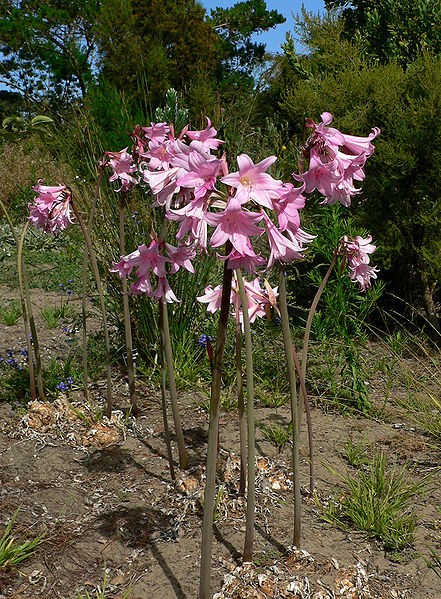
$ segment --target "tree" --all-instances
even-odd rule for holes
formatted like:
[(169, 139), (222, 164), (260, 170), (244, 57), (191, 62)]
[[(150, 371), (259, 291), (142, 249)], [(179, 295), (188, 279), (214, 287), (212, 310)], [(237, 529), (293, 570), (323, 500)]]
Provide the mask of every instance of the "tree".
[(229, 8), (216, 8), (210, 12), (209, 22), (219, 37), (218, 44), (219, 57), (223, 76), (230, 76), (234, 73), (251, 76), (255, 68), (262, 65), (265, 60), (265, 44), (252, 42), (251, 38), (253, 34), (264, 32), (287, 20), (275, 10), (268, 11), (265, 0), (244, 0)]
[(0, 23), (0, 83), (20, 93), (33, 100), (49, 95), (58, 100), (70, 99), (80, 93), (84, 98), (88, 84), (92, 78), (95, 44), (93, 27), (100, 9), (100, 0), (59, 0), (55, 2), (48, 0), (0, 0), (0, 11), (3, 17)]
[(431, 0), (325, 0), (325, 5), (328, 10), (337, 9), (344, 23), (344, 34), (346, 38), (359, 44), (365, 54), (377, 60), (383, 64), (392, 60), (396, 60), (404, 67), (414, 61), (422, 51), (428, 51), (438, 55), (441, 51), (441, 3)]
[(438, 240), (441, 226), (441, 154), (438, 141), (441, 135), (441, 123), (438, 117), (441, 106), (441, 58), (429, 54), (421, 56), (404, 70), (396, 62), (372, 65), (360, 52), (360, 48), (344, 39), (339, 40), (340, 22), (334, 18), (335, 28), (332, 34), (332, 17), (328, 17), (314, 19), (308, 32), (315, 51), (305, 59), (300, 61), (304, 74), (294, 73), (280, 94), (280, 120), (290, 122), (292, 132), (301, 133), (302, 124), (307, 116), (318, 120), (324, 110), (332, 112), (338, 129), (366, 135), (373, 126), (381, 127), (381, 135), (375, 142), (376, 150), (366, 169), (366, 179), (363, 183), (363, 192), (353, 200), (351, 211), (362, 226), (368, 227), (381, 249), (379, 256), (382, 260), (382, 278), (390, 281), (393, 291), (424, 308), (428, 319), (439, 332), (439, 300), (441, 273), (441, 245)]

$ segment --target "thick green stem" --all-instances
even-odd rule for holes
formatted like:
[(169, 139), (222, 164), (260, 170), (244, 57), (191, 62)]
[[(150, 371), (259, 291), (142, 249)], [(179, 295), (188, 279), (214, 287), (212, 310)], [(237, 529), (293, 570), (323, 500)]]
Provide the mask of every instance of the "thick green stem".
[(159, 303), (160, 317), (160, 322), (162, 322), (162, 331), (167, 369), (170, 397), (178, 447), (179, 461), (180, 468), (184, 470), (188, 469), (188, 458), (179, 412), (177, 397), (176, 383), (175, 380), (173, 355), (170, 336), (168, 317), (167, 303), (165, 299), (161, 299)]
[[(27, 310), (26, 303), (25, 284), (28, 289), (26, 270), (23, 258), (23, 256), (21, 262), (17, 264), (18, 272), (20, 301), (24, 324), (27, 351), (28, 353), (28, 367), (31, 397), (33, 401), (37, 399), (37, 395), (33, 359), (33, 351), (30, 334), (28, 311)], [(20, 240), (15, 231), (15, 228), (4, 203), (0, 199), (0, 205), (11, 230), (17, 250), (18, 251)]]
[(236, 316), (236, 368), (237, 390), (238, 403), (239, 423), (240, 457), (240, 471), (239, 492), (239, 496), (244, 497), (246, 488), (246, 464), (247, 448), (246, 437), (247, 431), (243, 384), (242, 375), (242, 334), (239, 316), (239, 311), (240, 307), (239, 296), (236, 294), (237, 299), (235, 308)]
[(110, 345), (107, 320), (107, 316), (102, 285), (95, 253), (89, 232), (84, 223), (76, 207), (75, 203), (71, 199), (71, 205), (74, 213), (79, 223), (83, 233), (96, 284), (99, 300), (103, 323), (103, 329), (105, 346), (106, 360), (107, 387), (106, 392), (106, 415), (110, 419), (113, 406), (112, 380), (111, 375), (111, 366)]
[[(208, 440), (206, 470), (206, 479), (204, 497), (204, 509), (202, 531), (201, 558), (200, 584), (199, 599), (210, 599), (210, 585), (213, 527), (213, 521), (215, 502), (216, 463), (218, 442), (219, 418), (219, 410), (222, 374), (222, 365), (227, 333), (227, 328), (230, 306), (232, 270), (228, 268), (228, 261), (225, 261), (224, 266), (222, 295), (212, 375), (210, 407), (210, 417), (208, 433)], [(225, 248), (226, 256), (230, 253), (232, 248), (231, 243), (227, 242)]]
[(279, 280), (279, 302), (286, 361), (287, 365), (290, 391), (290, 398), (292, 422), (292, 456), (294, 499), (294, 523), (293, 544), (299, 549), (301, 542), (301, 507), (300, 474), (299, 437), (298, 414), (298, 408), (297, 387), (295, 365), (293, 354), (293, 346), (288, 315), (285, 279), (283, 271), (281, 269)]
[(255, 435), (254, 412), (254, 392), (253, 369), (252, 343), (251, 330), (248, 312), (248, 303), (241, 270), (235, 271), (238, 284), (241, 301), (244, 332), (246, 359), (247, 401), (247, 460), (248, 464), (247, 489), (246, 527), (243, 559), (244, 563), (251, 562), (253, 554), (255, 509)]
[[(132, 336), (130, 314), (128, 292), (127, 277), (122, 277), (122, 290), (124, 321), (125, 339), (127, 359), (127, 369), (129, 392), (131, 408), (134, 415), (138, 414), (138, 409), (135, 386), (135, 380)], [(125, 255), (125, 204), (124, 197), (121, 198), (119, 208), (119, 231), (120, 251), (122, 256)]]
[(24, 241), (29, 222), (28, 220), (23, 228), (23, 229), (18, 246), (18, 254), (17, 261), (18, 267), (19, 283), (23, 290), (26, 303), (26, 308), (29, 321), (30, 331), (32, 335), (32, 343), (35, 355), (36, 369), (37, 383), (40, 400), (45, 400), (44, 386), (43, 385), (41, 357), (37, 333), (30, 295), (29, 287), (27, 279), (24, 275), (23, 264), (24, 264), (23, 255), (23, 251)]
[(163, 420), (164, 430), (164, 437), (166, 445), (170, 473), (172, 480), (176, 480), (170, 439), (170, 435), (168, 421), (166, 395), (167, 397), (166, 388), (166, 379), (165, 350), (165, 342), (163, 320), (163, 311), (160, 309), (160, 355), (161, 377), (161, 400)]

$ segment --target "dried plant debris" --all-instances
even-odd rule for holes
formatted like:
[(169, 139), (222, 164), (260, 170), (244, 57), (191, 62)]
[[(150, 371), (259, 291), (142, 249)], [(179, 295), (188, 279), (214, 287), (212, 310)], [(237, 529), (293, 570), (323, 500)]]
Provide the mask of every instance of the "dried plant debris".
[[(213, 599), (268, 599), (285, 598), (312, 599), (406, 599), (409, 595), (409, 591), (402, 588), (394, 588), (394, 581), (386, 577), (368, 573), (368, 563), (360, 561), (348, 567), (341, 567), (335, 559), (328, 560), (324, 562), (314, 559), (307, 551), (291, 548), (289, 555), (285, 558), (271, 565), (263, 567), (249, 563), (238, 566), (224, 576), (224, 580), (221, 590), (213, 595)], [(325, 584), (321, 579), (324, 574), (328, 574), (331, 569), (334, 575), (332, 584)]]
[(98, 417), (91, 408), (82, 404), (69, 402), (65, 396), (61, 396), (53, 402), (31, 401), (28, 405), (28, 413), (22, 418), (20, 432), (26, 437), (31, 438), (43, 435), (49, 435), (61, 438), (73, 445), (85, 448), (103, 449), (122, 444), (126, 437), (126, 424), (124, 415), (122, 411), (113, 411), (109, 420), (106, 416)]

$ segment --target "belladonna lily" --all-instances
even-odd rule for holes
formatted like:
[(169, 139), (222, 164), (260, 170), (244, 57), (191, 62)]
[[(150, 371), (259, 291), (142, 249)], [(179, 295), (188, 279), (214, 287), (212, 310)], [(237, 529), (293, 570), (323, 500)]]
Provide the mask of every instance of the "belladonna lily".
[[(251, 282), (244, 280), (244, 284), (248, 307), (248, 314), (250, 323), (253, 323), (258, 317), (262, 318), (267, 316), (268, 309), (275, 306), (275, 299), (278, 294), (277, 287), (271, 288), (267, 283), (262, 287), (258, 276)], [(221, 309), (222, 285), (218, 285), (213, 290), (211, 286), (206, 287), (204, 295), (197, 297), (197, 300), (207, 304), (207, 312), (214, 313)], [(241, 323), (243, 323), (241, 304), (236, 276), (233, 274), (233, 284), (230, 297), (230, 303), (234, 308), (232, 315)]]
[(27, 218), (35, 227), (40, 228), (46, 232), (55, 233), (59, 230), (65, 230), (72, 221), (71, 208), (71, 191), (65, 186), (45, 186), (41, 184), (43, 180), (39, 180), (37, 186), (32, 188), (38, 195), (34, 199), (34, 203), (29, 205), (30, 216)]
[(283, 182), (274, 179), (266, 172), (271, 165), (278, 159), (274, 156), (270, 156), (255, 165), (249, 156), (245, 154), (242, 154), (237, 157), (239, 171), (225, 176), (220, 180), (225, 184), (237, 189), (236, 196), (243, 204), (252, 199), (258, 204), (267, 208), (273, 209), (271, 199), (278, 199), (278, 190)]
[(251, 236), (260, 236), (264, 230), (256, 225), (262, 218), (261, 214), (244, 210), (238, 195), (231, 197), (224, 211), (214, 214), (207, 214), (206, 219), (209, 224), (217, 227), (210, 238), (210, 245), (215, 248), (221, 246), (229, 241), (241, 256), (248, 256), (254, 254), (249, 238)]
[(347, 260), (349, 268), (349, 278), (360, 283), (361, 291), (365, 291), (371, 284), (371, 279), (377, 279), (378, 268), (370, 265), (370, 255), (376, 251), (376, 246), (372, 244), (372, 236), (365, 237), (357, 236), (353, 239), (349, 239), (345, 236), (340, 241), (339, 250), (339, 254)]
[(121, 187), (115, 191), (121, 191), (128, 192), (134, 185), (138, 183), (138, 179), (132, 175), (137, 172), (138, 168), (131, 154), (127, 152), (128, 147), (118, 152), (105, 152), (105, 159), (107, 163), (113, 170), (113, 174), (109, 179), (110, 183), (119, 179), (121, 183)]
[(347, 136), (334, 128), (329, 127), (333, 117), (330, 113), (324, 112), (321, 116), (323, 121), (318, 124), (308, 118), (305, 126), (313, 130), (303, 152), (304, 156), (309, 159), (309, 167), (307, 171), (298, 175), (293, 175), (296, 179), (305, 182), (307, 194), (315, 189), (325, 196), (323, 203), (333, 204), (337, 201), (348, 207), (351, 202), (351, 197), (360, 191), (353, 185), (353, 180), (361, 181), (364, 177), (363, 168), (367, 158), (373, 153), (374, 149), (372, 142), (380, 133), (379, 128), (374, 128), (368, 137)]

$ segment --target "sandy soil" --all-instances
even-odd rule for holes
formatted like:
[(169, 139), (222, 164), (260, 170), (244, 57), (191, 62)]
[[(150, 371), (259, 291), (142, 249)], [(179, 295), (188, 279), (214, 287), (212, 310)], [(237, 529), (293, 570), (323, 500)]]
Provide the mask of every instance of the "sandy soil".
[[(20, 538), (44, 534), (44, 540), (32, 558), (22, 564), (18, 570), (0, 572), (0, 598), (74, 598), (79, 591), (93, 595), (107, 577), (107, 597), (120, 598), (129, 586), (131, 599), (197, 599), (198, 589), (202, 511), (201, 502), (205, 464), (207, 415), (196, 403), (206, 398), (199, 392), (180, 394), (182, 418), (191, 466), (188, 472), (177, 471), (176, 483), (171, 480), (166, 457), (159, 395), (140, 386), (139, 390), (141, 410), (137, 419), (127, 416), (128, 388), (120, 373), (114, 372), (115, 410), (112, 421), (94, 422), (94, 407), (104, 404), (104, 383), (96, 382), (91, 389), (92, 408), (85, 407), (80, 393), (70, 393), (68, 399), (78, 410), (72, 410), (62, 395), (54, 404), (32, 404), (27, 414), (14, 411), (9, 403), (0, 404), (0, 532), (19, 506), (14, 535)], [(303, 497), (302, 552), (291, 547), (293, 518), (289, 446), (279, 452), (257, 431), (257, 490), (255, 558), (253, 567), (240, 566), (244, 539), (244, 500), (238, 496), (238, 426), (235, 412), (222, 413), (218, 477), (220, 488), (213, 552), (212, 592), (217, 598), (278, 597), (326, 598), (331, 597), (440, 599), (441, 581), (420, 556), (427, 555), (430, 547), (441, 553), (441, 523), (438, 508), (441, 504), (440, 451), (422, 431), (390, 412), (388, 423), (325, 412), (323, 406), (312, 410), (316, 457), (316, 492), (321, 500), (341, 494), (342, 485), (326, 466), (345, 472), (349, 467), (343, 458), (344, 446), (349, 438), (368, 441), (370, 448), (384, 451), (391, 463), (412, 465), (416, 480), (430, 475), (428, 490), (415, 507), (418, 517), (416, 545), (396, 556), (385, 553), (380, 544), (353, 530), (342, 531), (321, 521), (317, 502), (308, 496), (308, 456), (305, 432), (301, 439)], [(22, 343), (21, 325), (0, 328), (0, 354)], [(41, 345), (52, 354), (63, 354), (65, 331), (45, 331)], [(275, 410), (256, 405), (256, 419), (263, 422), (274, 421)], [(276, 418), (289, 422), (286, 408), (278, 408)]]

